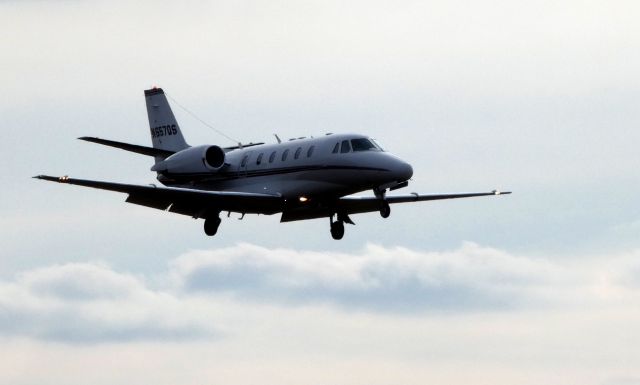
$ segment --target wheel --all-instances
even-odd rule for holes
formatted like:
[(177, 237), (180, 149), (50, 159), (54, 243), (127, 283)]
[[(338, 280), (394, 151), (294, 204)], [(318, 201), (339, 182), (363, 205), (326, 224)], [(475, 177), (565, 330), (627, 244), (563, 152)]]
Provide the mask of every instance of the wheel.
[(204, 230), (205, 234), (209, 236), (213, 236), (217, 233), (221, 220), (218, 216), (213, 218), (209, 218), (205, 219), (204, 226)]
[(383, 203), (380, 209), (380, 214), (382, 218), (387, 218), (390, 216), (391, 210), (390, 206), (387, 202), (383, 202)]
[(336, 222), (332, 222), (331, 225), (331, 234), (333, 239), (338, 240), (342, 239), (344, 235), (344, 224), (341, 220)]

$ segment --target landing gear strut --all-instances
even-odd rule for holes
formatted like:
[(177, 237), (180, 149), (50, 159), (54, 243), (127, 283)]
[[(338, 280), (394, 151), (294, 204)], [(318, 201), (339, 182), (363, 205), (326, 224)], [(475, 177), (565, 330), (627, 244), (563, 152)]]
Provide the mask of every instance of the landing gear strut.
[[(379, 211), (382, 218), (388, 218), (390, 215), (391, 211), (390, 207), (388, 203), (385, 199), (386, 195), (386, 191), (387, 191), (385, 187), (377, 187), (373, 189), (374, 195), (379, 199), (380, 203), (380, 211)], [(394, 189), (393, 186), (392, 189)]]
[(209, 236), (213, 236), (217, 233), (221, 220), (220, 218), (216, 216), (217, 217), (210, 217), (205, 219), (204, 226), (204, 230), (205, 234)]

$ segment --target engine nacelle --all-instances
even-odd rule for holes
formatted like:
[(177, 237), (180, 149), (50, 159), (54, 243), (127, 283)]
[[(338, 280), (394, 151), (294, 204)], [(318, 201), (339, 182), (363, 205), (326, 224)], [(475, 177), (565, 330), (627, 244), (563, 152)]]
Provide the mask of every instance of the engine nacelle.
[(170, 174), (184, 174), (210, 172), (215, 172), (222, 168), (225, 164), (225, 160), (226, 156), (224, 151), (221, 147), (213, 145), (200, 145), (202, 146), (191, 147), (178, 152), (174, 154), (162, 161), (155, 164), (150, 170)]

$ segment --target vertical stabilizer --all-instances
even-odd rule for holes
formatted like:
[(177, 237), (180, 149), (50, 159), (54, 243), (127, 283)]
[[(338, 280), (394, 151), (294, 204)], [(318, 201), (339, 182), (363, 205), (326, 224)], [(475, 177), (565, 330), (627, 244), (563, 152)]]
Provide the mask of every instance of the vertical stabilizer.
[(144, 91), (153, 147), (159, 149), (177, 152), (189, 147), (184, 138), (177, 122), (168, 102), (163, 90), (160, 88), (154, 88)]

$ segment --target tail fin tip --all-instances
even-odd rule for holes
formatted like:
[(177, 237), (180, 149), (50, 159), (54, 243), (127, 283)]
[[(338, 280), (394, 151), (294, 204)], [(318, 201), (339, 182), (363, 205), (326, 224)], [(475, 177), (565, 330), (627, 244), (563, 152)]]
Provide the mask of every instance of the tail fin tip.
[(144, 91), (150, 130), (153, 148), (177, 152), (189, 147), (185, 140), (169, 104), (163, 89), (155, 87)]
[(150, 89), (144, 91), (145, 96), (150, 96), (160, 94), (164, 94), (164, 92), (162, 88), (156, 87), (155, 86)]

